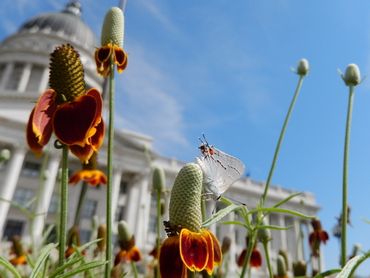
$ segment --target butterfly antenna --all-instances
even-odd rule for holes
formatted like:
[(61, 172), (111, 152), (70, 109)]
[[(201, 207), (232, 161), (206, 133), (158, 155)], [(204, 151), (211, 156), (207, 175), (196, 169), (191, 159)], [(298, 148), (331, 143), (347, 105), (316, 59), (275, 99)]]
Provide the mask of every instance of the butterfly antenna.
[(206, 138), (204, 133), (203, 132), (202, 136), (206, 145), (209, 147), (210, 146)]

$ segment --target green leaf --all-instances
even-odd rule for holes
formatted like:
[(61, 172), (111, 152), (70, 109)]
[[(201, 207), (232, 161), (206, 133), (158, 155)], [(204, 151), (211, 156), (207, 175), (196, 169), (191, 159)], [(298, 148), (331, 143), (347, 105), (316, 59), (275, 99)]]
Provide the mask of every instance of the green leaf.
[(326, 277), (339, 272), (342, 270), (340, 269), (333, 269), (317, 274), (317, 275), (313, 277), (316, 278), (321, 278)]
[(77, 274), (80, 273), (84, 272), (91, 269), (103, 266), (108, 262), (106, 261), (93, 261), (88, 263), (80, 265), (80, 266), (66, 273), (56, 276), (58, 278), (63, 278), (72, 277)]
[(338, 275), (337, 278), (343, 278), (352, 277), (357, 267), (368, 258), (370, 257), (370, 252), (364, 253), (366, 254), (356, 256), (349, 260), (346, 264), (342, 270)]
[(16, 202), (5, 199), (0, 197), (0, 201), (6, 202), (10, 204), (11, 206), (16, 208), (20, 210), (27, 218), (32, 220), (33, 219), (36, 217), (36, 214), (30, 212), (29, 209), (29, 208), (24, 207)]
[(280, 201), (273, 206), (275, 208), (276, 208), (282, 205), (287, 202), (293, 198), (302, 194), (302, 192), (297, 192), (299, 193), (292, 194), (286, 198)]
[(46, 260), (49, 256), (51, 251), (55, 248), (56, 248), (57, 244), (53, 243), (51, 243), (42, 248), (42, 249), (33, 269), (29, 278), (36, 278), (42, 271)]
[(80, 257), (74, 254), (77, 254), (75, 253), (73, 254), (72, 254), (64, 264), (56, 268), (54, 272), (51, 275), (50, 273), (50, 278), (53, 278), (60, 274), (64, 272), (64, 270), (71, 267), (75, 264), (82, 261), (83, 259), (83, 257), (81, 255)]
[(233, 211), (238, 209), (241, 207), (238, 205), (232, 204), (220, 210), (214, 214), (208, 219), (202, 223), (203, 228), (204, 227), (207, 227), (219, 221), (224, 217)]
[(17, 270), (8, 260), (1, 256), (0, 257), (0, 265), (1, 265), (11, 272), (16, 278), (22, 278), (21, 274), (17, 271)]
[(263, 229), (278, 230), (288, 230), (294, 227), (292, 226), (284, 227), (273, 225), (259, 225), (261, 226), (256, 226), (257, 231), (259, 229)]
[(280, 208), (271, 207), (269, 208), (260, 208), (249, 211), (249, 214), (255, 213), (259, 211), (263, 212), (267, 212), (269, 213), (271, 212), (288, 214), (292, 215), (305, 219), (312, 219), (316, 218), (313, 216), (309, 216), (299, 212), (292, 210)]
[(102, 238), (97, 238), (99, 239), (96, 239), (92, 241), (88, 242), (83, 245), (79, 247), (78, 246), (78, 251), (80, 251), (80, 252), (88, 248), (92, 245), (97, 243), (98, 242), (102, 240)]
[(222, 224), (229, 225), (236, 225), (244, 227), (247, 229), (249, 229), (249, 228), (244, 222), (238, 221), (225, 221), (223, 222), (222, 223)]

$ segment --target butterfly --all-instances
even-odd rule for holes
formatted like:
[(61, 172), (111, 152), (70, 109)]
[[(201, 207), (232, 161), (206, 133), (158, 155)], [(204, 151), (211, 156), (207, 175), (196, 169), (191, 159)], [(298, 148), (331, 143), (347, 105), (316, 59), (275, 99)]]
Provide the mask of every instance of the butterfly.
[(237, 158), (230, 155), (216, 148), (208, 143), (204, 135), (203, 134), (203, 139), (199, 138), (202, 144), (199, 147), (202, 156), (196, 158), (196, 162), (201, 168), (203, 172), (203, 177), (204, 197), (210, 197), (213, 199), (218, 200), (225, 191), (237, 180), (241, 178), (244, 172), (245, 167), (242, 161)]

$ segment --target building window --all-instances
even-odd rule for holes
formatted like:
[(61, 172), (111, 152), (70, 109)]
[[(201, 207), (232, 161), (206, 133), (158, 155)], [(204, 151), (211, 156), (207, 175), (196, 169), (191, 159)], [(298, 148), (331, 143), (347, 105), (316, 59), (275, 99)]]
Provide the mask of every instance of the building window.
[(59, 202), (60, 196), (58, 195), (52, 195), (52, 196), (48, 210), (48, 213), (54, 214), (58, 212), (59, 206)]
[(86, 199), (82, 209), (81, 216), (83, 218), (92, 218), (96, 213), (98, 202), (97, 200)]
[(6, 67), (6, 64), (2, 63), (0, 65), (0, 84), (2, 80), (3, 79)]
[(34, 92), (38, 92), (40, 89), (40, 85), (43, 75), (44, 71), (44, 67), (39, 65), (33, 65), (31, 71), (30, 75), (26, 89), (26, 91)]
[(41, 166), (40, 163), (28, 161), (27, 160), (24, 164), (22, 171), (22, 175), (27, 176), (34, 177), (38, 177), (39, 175), (40, 170)]
[(12, 240), (10, 239), (14, 236), (21, 236), (23, 232), (24, 224), (24, 222), (23, 221), (13, 220), (8, 220), (6, 223), (5, 229), (4, 232), (4, 238), (8, 240)]
[(32, 200), (34, 196), (34, 192), (32, 189), (22, 188), (17, 188), (15, 192), (13, 197), (13, 201), (20, 205), (25, 206)]
[(5, 88), (9, 90), (18, 90), (19, 84), (21, 80), (24, 68), (24, 64), (20, 63), (15, 63), (13, 69), (13, 70), (10, 75), (10, 77), (7, 81), (6, 87)]
[(82, 244), (85, 243), (89, 242), (91, 240), (91, 236), (92, 232), (90, 230), (82, 229), (80, 231), (80, 239)]
[[(279, 230), (273, 230), (272, 228), (271, 232), (272, 238), (271, 244), (272, 250), (273, 250), (277, 253), (278, 251), (281, 247), (281, 231)], [(272, 214), (270, 215), (269, 224), (272, 225), (277, 226), (281, 226), (279, 222), (279, 220), (278, 215)]]
[(121, 195), (127, 194), (128, 182), (129, 181), (122, 180), (120, 184), (120, 193), (118, 194), (123, 194)]
[(120, 221), (124, 219), (125, 210), (125, 206), (121, 206), (123, 205), (117, 207), (117, 208), (115, 217), (116, 221)]

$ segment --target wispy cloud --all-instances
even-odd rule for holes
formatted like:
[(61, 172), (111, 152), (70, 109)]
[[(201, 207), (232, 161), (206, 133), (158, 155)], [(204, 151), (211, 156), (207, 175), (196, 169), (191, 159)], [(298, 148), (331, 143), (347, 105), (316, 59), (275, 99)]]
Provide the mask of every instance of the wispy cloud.
[(138, 3), (148, 12), (158, 21), (159, 21), (164, 28), (173, 33), (177, 33), (178, 34), (180, 33), (178, 29), (175, 24), (171, 21), (170, 17), (165, 14), (158, 5), (158, 2), (152, 1), (143, 0), (139, 0)]
[(147, 53), (143, 47), (131, 42), (130, 51), (130, 64), (122, 81), (118, 83), (117, 92), (125, 92), (118, 97), (117, 110), (122, 111), (119, 115), (117, 123), (120, 127), (137, 131), (148, 134), (154, 138), (156, 149), (161, 152), (174, 154), (174, 151), (168, 152), (169, 149), (182, 147), (183, 148), (188, 145), (185, 135), (185, 125), (182, 113), (183, 109), (180, 103), (174, 96), (177, 89), (170, 77), (162, 72), (157, 63), (152, 58), (148, 57)]

